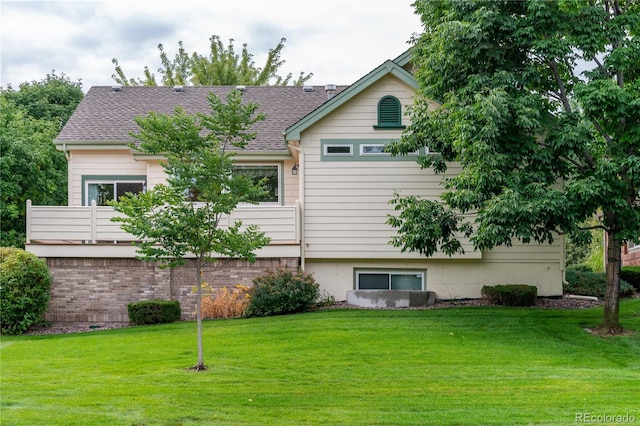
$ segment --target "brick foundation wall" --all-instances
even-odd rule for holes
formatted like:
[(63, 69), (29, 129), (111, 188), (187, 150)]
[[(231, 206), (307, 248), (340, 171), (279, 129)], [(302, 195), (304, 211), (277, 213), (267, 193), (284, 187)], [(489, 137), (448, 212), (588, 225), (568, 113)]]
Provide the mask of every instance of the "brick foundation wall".
[[(195, 267), (160, 268), (157, 264), (134, 259), (56, 258), (46, 259), (52, 279), (51, 298), (46, 316), (46, 320), (58, 323), (64, 322), (87, 323), (98, 325), (117, 322), (129, 322), (127, 304), (137, 301), (155, 299), (167, 299), (180, 301), (182, 312), (182, 319), (191, 319), (195, 310), (195, 295), (190, 292), (196, 284)], [(253, 265), (246, 261), (233, 259), (226, 261), (223, 269), (218, 270), (213, 266), (207, 266), (204, 271), (203, 280), (215, 288), (228, 287), (238, 284), (251, 286), (252, 279), (270, 269), (282, 268), (297, 269), (299, 262), (298, 258), (275, 258), (271, 259), (258, 259)]]
[(622, 266), (640, 266), (640, 249), (636, 249), (636, 248), (629, 250), (624, 246), (622, 254)]

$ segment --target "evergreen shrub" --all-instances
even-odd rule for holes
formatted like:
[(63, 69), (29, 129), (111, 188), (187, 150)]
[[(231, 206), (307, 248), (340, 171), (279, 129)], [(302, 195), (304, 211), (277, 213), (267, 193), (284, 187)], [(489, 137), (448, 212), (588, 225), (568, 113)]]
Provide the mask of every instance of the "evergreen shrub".
[(312, 275), (281, 268), (274, 271), (270, 271), (254, 279), (250, 294), (249, 304), (244, 314), (249, 317), (254, 316), (260, 317), (301, 312), (311, 309), (319, 297), (319, 286), (315, 281)]
[(0, 321), (2, 334), (22, 334), (32, 326), (43, 322), (50, 298), (51, 278), (46, 262), (33, 254), (22, 249), (11, 247), (0, 247)]
[[(565, 273), (565, 277), (566, 283), (562, 285), (564, 294), (570, 294), (590, 296), (604, 298), (606, 287), (606, 273), (594, 272), (584, 267), (568, 267)], [(628, 297), (634, 294), (634, 289), (627, 281), (622, 279), (623, 276), (621, 272), (620, 289), (620, 297)]]
[(181, 315), (181, 310), (179, 301), (169, 300), (147, 300), (128, 304), (128, 313), (131, 324), (136, 325), (153, 324), (168, 323), (178, 321)]
[(529, 285), (519, 284), (507, 285), (483, 286), (481, 290), (482, 297), (488, 301), (488, 303), (495, 305), (516, 306), (533, 306), (536, 304), (537, 294), (537, 287)]
[(621, 274), (621, 279), (627, 282), (636, 289), (634, 290), (640, 293), (640, 266), (628, 266), (623, 268), (622, 266), (620, 276)]

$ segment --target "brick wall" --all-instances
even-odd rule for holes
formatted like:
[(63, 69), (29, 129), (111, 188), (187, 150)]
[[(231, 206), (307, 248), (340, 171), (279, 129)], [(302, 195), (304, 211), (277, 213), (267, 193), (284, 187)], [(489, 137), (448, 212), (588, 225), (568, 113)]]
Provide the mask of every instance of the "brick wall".
[[(47, 258), (47, 262), (52, 279), (51, 298), (46, 316), (46, 320), (58, 323), (67, 322), (88, 323), (98, 325), (116, 322), (128, 322), (127, 304), (137, 301), (155, 299), (168, 299), (180, 301), (183, 319), (191, 319), (195, 310), (195, 295), (190, 292), (196, 284), (195, 267), (161, 268), (153, 262), (143, 262), (135, 259)], [(293, 269), (298, 267), (298, 258), (278, 258), (274, 259), (259, 259), (252, 265), (246, 261), (232, 259), (225, 262), (223, 270), (209, 265), (204, 270), (203, 280), (215, 288), (228, 287), (238, 284), (251, 285), (252, 279), (270, 269), (281, 267)]]
[(625, 245), (622, 250), (622, 266), (640, 266), (640, 248), (627, 249), (627, 246)]

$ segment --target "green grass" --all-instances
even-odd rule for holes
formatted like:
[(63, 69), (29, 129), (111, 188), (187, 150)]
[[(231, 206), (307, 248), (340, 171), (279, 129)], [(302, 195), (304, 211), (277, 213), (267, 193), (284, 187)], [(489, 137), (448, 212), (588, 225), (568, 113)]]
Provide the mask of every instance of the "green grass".
[[(583, 327), (596, 325), (602, 317), (602, 309), (561, 311), (523, 308), (464, 307), (434, 310), (328, 310), (281, 317), (209, 321), (204, 323), (206, 373), (187, 371), (196, 361), (196, 323), (189, 322), (68, 335), (5, 337), (1, 338), (1, 425), (293, 425), (504, 424), (575, 424), (577, 413), (635, 416), (640, 423), (640, 334), (602, 339), (584, 332)], [(624, 327), (640, 331), (640, 298), (621, 303), (621, 317)]]

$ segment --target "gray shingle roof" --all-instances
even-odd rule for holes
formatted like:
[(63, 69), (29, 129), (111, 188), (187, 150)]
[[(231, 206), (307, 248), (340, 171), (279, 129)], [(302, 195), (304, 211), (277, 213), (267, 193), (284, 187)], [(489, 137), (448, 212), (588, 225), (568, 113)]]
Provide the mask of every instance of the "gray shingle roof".
[[(160, 86), (152, 87), (130, 86), (122, 87), (120, 92), (114, 92), (110, 86), (97, 86), (90, 89), (56, 139), (57, 144), (68, 142), (89, 144), (102, 142), (129, 143), (136, 142), (128, 133), (139, 131), (133, 118), (147, 115), (151, 110), (160, 113), (173, 114), (175, 106), (181, 106), (189, 113), (209, 113), (207, 97), (211, 91), (224, 100), (234, 86), (185, 86), (182, 92), (176, 92), (172, 87)], [(257, 123), (252, 129), (258, 133), (256, 140), (252, 141), (246, 150), (255, 151), (284, 151), (286, 147), (282, 132), (328, 100), (323, 86), (313, 86), (313, 91), (304, 91), (302, 86), (247, 86), (242, 99), (260, 105), (259, 112), (266, 114), (266, 120)], [(337, 91), (343, 90), (346, 86), (338, 86)]]

